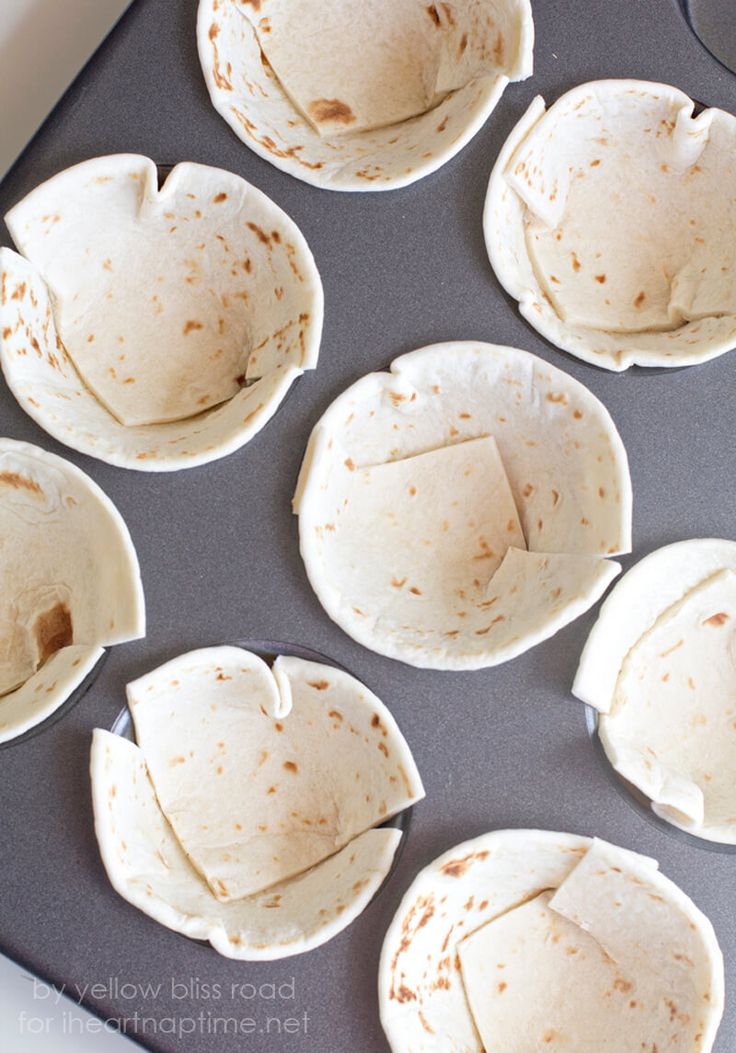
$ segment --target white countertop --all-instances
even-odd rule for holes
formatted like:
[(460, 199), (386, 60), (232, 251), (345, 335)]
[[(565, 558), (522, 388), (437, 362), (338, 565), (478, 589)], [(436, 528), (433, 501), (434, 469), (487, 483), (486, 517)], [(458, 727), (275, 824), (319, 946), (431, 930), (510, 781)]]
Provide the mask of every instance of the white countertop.
[[(1, 178), (131, 0), (0, 0), (0, 174)], [(30, 976), (0, 954), (0, 1046), (4, 1053), (128, 1053), (135, 1048), (127, 1039), (105, 1032), (103, 1023)]]
[(131, 0), (0, 0), (0, 178), (4, 174), (87, 60), (128, 5)]

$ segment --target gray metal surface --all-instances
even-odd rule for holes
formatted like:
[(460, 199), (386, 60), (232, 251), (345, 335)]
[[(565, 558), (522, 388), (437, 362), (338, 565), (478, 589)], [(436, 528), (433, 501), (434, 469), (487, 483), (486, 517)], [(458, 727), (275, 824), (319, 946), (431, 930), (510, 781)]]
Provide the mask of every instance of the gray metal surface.
[[(418, 869), (454, 843), (492, 828), (529, 825), (596, 835), (659, 858), (663, 871), (689, 893), (715, 924), (726, 959), (729, 1002), (715, 1050), (730, 1053), (736, 1048), (736, 859), (700, 848), (647, 821), (613, 786), (591, 744), (583, 708), (568, 691), (594, 610), (520, 659), (499, 668), (470, 674), (422, 673), (358, 647), (327, 619), (309, 587), (300, 561), (290, 499), (309, 429), (334, 397), (362, 373), (383, 367), (397, 354), (433, 341), (472, 337), (530, 349), (585, 382), (609, 407), (630, 453), (635, 499), (635, 558), (678, 538), (736, 534), (735, 354), (674, 374), (606, 374), (555, 351), (523, 322), (494, 279), (484, 251), (480, 218), (488, 175), (500, 145), (537, 91), (550, 99), (587, 78), (630, 76), (670, 81), (697, 98), (736, 112), (736, 79), (712, 58), (691, 32), (674, 0), (536, 0), (536, 72), (532, 80), (509, 88), (495, 114), (467, 149), (438, 173), (406, 190), (374, 195), (341, 195), (309, 188), (272, 168), (239, 143), (209, 104), (195, 52), (195, 0), (139, 0), (0, 188), (3, 211), (41, 180), (72, 163), (104, 152), (141, 151), (162, 162), (188, 159), (230, 168), (262, 188), (298, 222), (314, 252), (326, 287), (326, 320), (319, 369), (303, 378), (273, 421), (249, 446), (223, 462), (163, 477), (122, 471), (69, 452), (48, 438), (0, 387), (0, 433), (38, 443), (75, 461), (106, 489), (129, 523), (142, 563), (150, 626), (146, 640), (115, 649), (87, 695), (48, 730), (0, 753), (0, 946), (59, 984), (101, 985), (85, 998), (100, 1013), (131, 1018), (136, 1011), (154, 1020), (139, 1037), (160, 1051), (276, 1053), (385, 1053), (374, 990), (381, 939), (400, 898)], [(184, 649), (241, 637), (294, 641), (329, 655), (359, 676), (389, 704), (414, 750), (428, 798), (416, 807), (406, 848), (394, 877), (367, 911), (345, 933), (312, 954), (271, 964), (236, 964), (157, 925), (113, 893), (100, 864), (93, 835), (87, 767), (91, 728), (109, 727), (121, 709), (124, 683)], [(254, 1018), (255, 1033), (233, 1038), (213, 1033), (213, 1017)], [(231, 984), (288, 984), (275, 999), (231, 989)], [(165, 1033), (171, 1016), (196, 1022), (195, 1032), (183, 1038)], [(161, 983), (158, 994), (130, 996), (122, 984)], [(281, 1021), (282, 1033), (263, 1031), (268, 1016)], [(203, 985), (219, 985), (220, 998), (205, 998)]]

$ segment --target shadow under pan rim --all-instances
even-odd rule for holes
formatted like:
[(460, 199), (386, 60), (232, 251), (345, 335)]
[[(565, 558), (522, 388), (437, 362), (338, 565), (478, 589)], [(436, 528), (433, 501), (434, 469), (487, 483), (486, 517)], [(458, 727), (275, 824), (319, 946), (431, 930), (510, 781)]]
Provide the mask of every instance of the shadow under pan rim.
[[(732, 0), (679, 0), (680, 7), (688, 25), (701, 44), (716, 62), (730, 73), (736, 74), (736, 6)], [(726, 32), (722, 32), (724, 19), (727, 19)]]

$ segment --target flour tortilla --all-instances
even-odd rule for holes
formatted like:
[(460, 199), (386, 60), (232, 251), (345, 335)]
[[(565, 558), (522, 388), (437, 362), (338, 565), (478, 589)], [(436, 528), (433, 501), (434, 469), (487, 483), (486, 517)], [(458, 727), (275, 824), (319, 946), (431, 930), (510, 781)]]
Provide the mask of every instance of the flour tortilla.
[(333, 667), (280, 655), (271, 670), (261, 658), (238, 647), (215, 647), (183, 655), (129, 685), (128, 699), (140, 745), (163, 812), (192, 863), (218, 900), (228, 902), (261, 891), (304, 871), (342, 849), (364, 831), (385, 821), (423, 796), (423, 787), (408, 747), (386, 707), (353, 677)]
[[(604, 973), (603, 959), (613, 948), (620, 957), (615, 966), (652, 990), (657, 982), (678, 1013), (678, 1024), (692, 1036), (701, 1028), (700, 1042), (673, 1046), (705, 1053), (711, 1048), (723, 1009), (723, 963), (712, 926), (683, 893), (658, 873), (656, 861), (585, 837), (528, 830), (492, 832), (450, 850), (419, 874), (405, 896), (386, 936), (379, 971), (379, 1000), (382, 1024), (394, 1053), (481, 1053), (498, 1042), (504, 1050), (545, 1048), (627, 1050), (634, 1046), (604, 1045), (610, 1034), (588, 1044), (578, 1025), (595, 1027), (601, 1015), (592, 1016), (580, 989), (585, 981), (593, 989)], [(544, 943), (545, 933), (575, 933), (575, 946), (588, 954), (588, 968), (554, 960), (555, 946)], [(559, 1017), (577, 1028), (566, 1044), (556, 1041)], [(671, 1007), (659, 1002), (651, 1011), (655, 1019), (663, 1008), (668, 1024)], [(554, 1005), (543, 980), (547, 973), (557, 996)], [(555, 1024), (542, 1023), (548, 1006), (557, 1014)], [(532, 914), (541, 907), (543, 916), (537, 924)], [(638, 1031), (628, 1031), (629, 1040), (638, 1038)], [(503, 958), (493, 958), (503, 948)]]
[(511, 658), (548, 636), (592, 605), (621, 568), (606, 557), (630, 548), (631, 491), (625, 452), (606, 410), (581, 384), (523, 351), (484, 344), (456, 343), (425, 348), (395, 360), (389, 373), (369, 374), (334, 401), (312, 432), (293, 504), (299, 519), (301, 551), (312, 586), (329, 615), (355, 639), (378, 652), (419, 666), (451, 669), (480, 668)]
[(161, 924), (191, 938), (206, 940), (223, 956), (243, 960), (272, 960), (302, 953), (319, 946), (347, 927), (366, 907), (390, 870), (401, 836), (400, 830), (388, 828), (366, 831), (343, 850), (307, 872), (265, 892), (230, 903), (220, 903), (190, 863), (158, 805), (141, 750), (131, 742), (97, 728), (92, 738), (91, 769), (95, 830), (104, 866), (113, 887), (124, 899)]
[(606, 603), (586, 645), (572, 691), (601, 712), (598, 735), (615, 770), (650, 798), (655, 813), (696, 835), (723, 843), (736, 843), (736, 723), (736, 542), (712, 539), (681, 542), (659, 550), (640, 562), (625, 576)]
[(553, 892), (547, 891), (477, 930), (458, 944), (463, 981), (474, 1021), (486, 1049), (502, 1048), (507, 1053), (526, 1053), (534, 1049), (595, 1051), (601, 1053), (630, 1053), (634, 1037), (644, 1050), (658, 1047), (650, 1042), (653, 1035), (661, 1042), (660, 1030), (652, 1028), (645, 1005), (641, 1000), (638, 987), (591, 935), (550, 908)]
[(61, 705), (94, 667), (105, 647), (145, 635), (144, 601), (137, 558), (126, 526), (112, 503), (93, 481), (73, 465), (34, 446), (9, 439), (0, 439), (0, 573), (4, 584), (0, 598), (0, 742), (13, 738), (41, 722)]
[(411, 0), (397, 5), (390, 0), (370, 0), (360, 5), (315, 0), (240, 2), (233, 0), (200, 0), (197, 33), (200, 60), (213, 106), (247, 146), (277, 167), (313, 185), (334, 190), (373, 191), (405, 186), (439, 168), (476, 134), (496, 105), (508, 82), (527, 78), (532, 72), (533, 24), (529, 0), (454, 0), (437, 4)]
[(248, 4), (241, 9), (252, 25), (263, 51), (287, 95), (320, 136), (338, 136), (392, 125), (423, 113), (434, 103), (444, 34), (441, 15), (432, 5), (416, 2), (397, 4), (392, 0), (365, 0), (359, 5), (311, 0), (291, 0), (287, 5), (277, 0), (261, 0), (256, 9)]
[(491, 262), (502, 285), (518, 302), (523, 316), (553, 343), (587, 361), (619, 372), (630, 365), (679, 366), (705, 361), (736, 346), (736, 207), (726, 191), (735, 176), (736, 117), (714, 108), (693, 117), (694, 102), (676, 88), (640, 81), (614, 80), (584, 84), (563, 95), (548, 111), (540, 98), (535, 99), (501, 151), (490, 180), (484, 218), (485, 237)]
[(0, 359), (7, 381), (25, 409), (61, 441), (111, 462), (148, 470), (166, 470), (205, 462), (237, 448), (268, 420), (295, 377), (316, 365), (322, 324), (323, 300), (320, 280), (309, 249), (293, 222), (260, 192), (232, 173), (195, 164), (178, 164), (159, 191), (154, 162), (136, 155), (114, 155), (79, 164), (39, 186), (9, 212), (5, 221), (27, 261), (4, 248), (0, 256), (2, 278)]
[(720, 953), (712, 928), (685, 895), (646, 862), (597, 840), (580, 863), (554, 892), (549, 891), (483, 926), (458, 944), (463, 980), (474, 1020), (487, 1049), (497, 1043), (510, 1053), (524, 1053), (530, 1049), (571, 1050), (627, 1053), (634, 1048), (690, 1051), (711, 1048), (718, 1022), (707, 1005), (714, 990), (723, 992), (719, 981)]

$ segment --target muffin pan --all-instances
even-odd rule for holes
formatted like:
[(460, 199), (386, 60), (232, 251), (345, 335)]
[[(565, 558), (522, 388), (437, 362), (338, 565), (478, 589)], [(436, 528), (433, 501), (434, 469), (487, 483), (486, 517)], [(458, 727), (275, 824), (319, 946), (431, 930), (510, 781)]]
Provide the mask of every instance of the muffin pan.
[[(732, 354), (675, 374), (608, 373), (557, 351), (525, 323), (493, 277), (483, 244), (482, 213), (488, 178), (499, 149), (536, 94), (552, 99), (594, 77), (635, 77), (670, 83), (710, 105), (736, 112), (736, 79), (701, 46), (676, 3), (594, 0), (561, 5), (535, 0), (535, 74), (505, 93), (491, 119), (456, 157), (438, 172), (404, 190), (360, 195), (327, 193), (294, 179), (246, 149), (212, 108), (202, 79), (196, 48), (196, 0), (137, 0), (0, 187), (2, 214), (40, 182), (73, 163), (125, 149), (168, 160), (186, 159), (231, 170), (261, 189), (299, 225), (314, 254), (325, 288), (325, 327), (318, 369), (304, 376), (274, 422), (241, 451), (208, 466), (166, 476), (126, 472), (64, 450), (27, 417), (4, 386), (0, 387), (3, 433), (66, 455), (90, 472), (122, 512), (137, 547), (146, 591), (149, 635), (138, 644), (114, 649), (90, 693), (51, 727), (2, 751), (0, 765), (4, 851), (0, 857), (0, 947), (106, 1017), (180, 1018), (199, 1014), (256, 1019), (256, 1032), (238, 1040), (251, 1053), (313, 1049), (333, 1053), (358, 1047), (365, 1053), (387, 1051), (378, 1016), (376, 980), (381, 943), (402, 896), (419, 870), (456, 843), (495, 828), (541, 828), (599, 837), (653, 857), (712, 921), (725, 955), (728, 998), (714, 1053), (729, 1053), (736, 1046), (734, 856), (701, 848), (675, 831), (646, 821), (614, 788), (592, 745), (583, 708), (569, 692), (582, 648), (597, 613), (593, 609), (534, 650), (492, 670), (451, 674), (418, 670), (366, 651), (326, 618), (305, 577), (290, 501), (310, 430), (337, 395), (365, 373), (385, 369), (396, 355), (440, 340), (479, 340), (524, 348), (583, 382), (608, 408), (629, 453), (634, 495), (634, 556), (622, 559), (625, 567), (662, 545), (687, 537), (732, 536), (736, 513), (732, 397), (736, 360)], [(323, 947), (287, 962), (244, 963), (223, 961), (209, 949), (157, 926), (113, 893), (100, 863), (92, 827), (88, 763), (91, 728), (113, 726), (126, 684), (176, 653), (241, 637), (298, 640), (344, 665), (389, 704), (413, 752), (428, 795), (413, 813), (411, 833), (392, 880), (350, 928)], [(202, 1029), (184, 1039), (150, 1026), (138, 1041), (159, 1052), (222, 1053), (223, 1035)], [(292, 984), (293, 998), (243, 998), (241, 985)], [(299, 1034), (258, 1032), (268, 1016), (302, 1021)], [(121, 984), (162, 983), (158, 997), (123, 996)], [(221, 999), (203, 1000), (204, 984), (220, 984)]]

